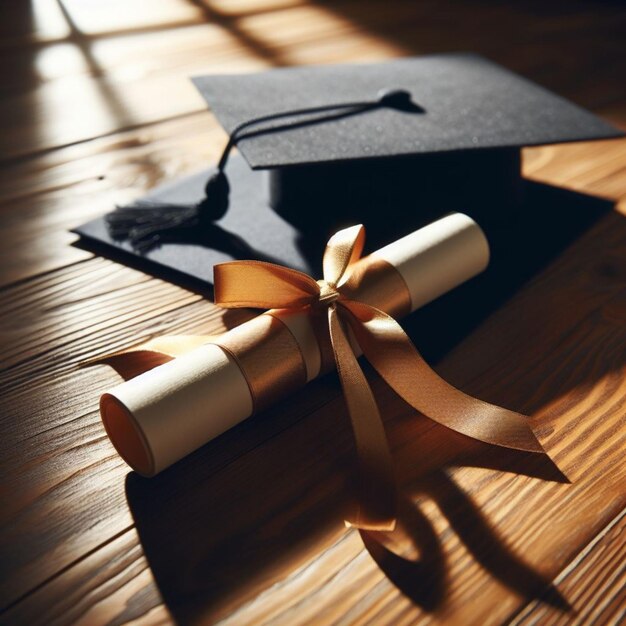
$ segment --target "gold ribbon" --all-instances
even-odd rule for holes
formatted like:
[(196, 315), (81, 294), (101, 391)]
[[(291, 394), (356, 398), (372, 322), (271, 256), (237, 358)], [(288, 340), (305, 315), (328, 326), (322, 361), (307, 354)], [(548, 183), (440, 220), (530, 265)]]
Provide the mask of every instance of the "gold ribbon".
[[(351, 342), (350, 335), (379, 374), (401, 398), (425, 416), (457, 432), (487, 443), (530, 452), (545, 453), (524, 416), (469, 396), (447, 383), (428, 366), (397, 322), (386, 313), (362, 301), (349, 298), (355, 291), (351, 286), (352, 271), (362, 252), (365, 234), (363, 226), (355, 226), (338, 232), (328, 242), (323, 259), (323, 280), (316, 281), (302, 272), (265, 262), (240, 260), (215, 266), (215, 303), (222, 307), (231, 308), (244, 307), (299, 310), (309, 308), (314, 314), (325, 310), (332, 349), (353, 429), (360, 468), (360, 495), (356, 511), (346, 520), (346, 524), (368, 530), (393, 530), (396, 519), (396, 486), (391, 456), (380, 413), (373, 394), (359, 365)], [(280, 350), (272, 355), (274, 362), (290, 350)], [(252, 390), (255, 386), (246, 375)], [(402, 308), (399, 302), (393, 308)]]

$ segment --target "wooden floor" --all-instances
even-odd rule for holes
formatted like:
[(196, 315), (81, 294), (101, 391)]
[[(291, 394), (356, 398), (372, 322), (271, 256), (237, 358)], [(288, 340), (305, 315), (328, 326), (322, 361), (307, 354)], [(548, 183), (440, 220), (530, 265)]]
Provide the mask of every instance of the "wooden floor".
[(487, 0), (400, 2), (276, 0), (36, 0), (11, 0), (0, 4), (0, 245), (1, 389), (0, 624), (284, 624), (455, 624), (618, 623), (626, 608), (626, 425), (626, 140), (529, 149), (523, 155), (527, 177), (612, 201), (614, 207), (436, 364), (449, 381), (478, 396), (530, 414), (567, 482), (523, 454), (499, 454), (416, 417), (369, 372), (374, 390), (384, 403), (387, 429), (405, 482), (402, 521), (406, 530), (389, 538), (393, 552), (343, 526), (339, 510), (347, 496), (352, 443), (337, 380), (331, 375), (217, 440), (151, 482), (130, 473), (105, 436), (97, 409), (99, 395), (119, 381), (108, 367), (78, 368), (87, 359), (165, 332), (213, 332), (225, 327), (220, 311), (198, 295), (75, 248), (69, 229), (155, 186), (212, 163), (226, 138), (186, 78), (192, 74), (256, 70), (270, 66), (371, 60), (450, 50), (473, 50), (527, 76), (626, 128), (626, 12), (617, 1), (493, 2)]

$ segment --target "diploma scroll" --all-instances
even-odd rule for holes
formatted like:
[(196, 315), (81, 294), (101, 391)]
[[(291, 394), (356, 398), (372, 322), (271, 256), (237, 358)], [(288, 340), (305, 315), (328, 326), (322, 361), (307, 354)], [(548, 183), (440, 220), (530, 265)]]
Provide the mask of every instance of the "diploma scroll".
[[(327, 370), (332, 361), (312, 315), (306, 309), (296, 310), (270, 310), (224, 334), (216, 343), (209, 342), (119, 385), (101, 398), (101, 413), (104, 425), (113, 444), (127, 463), (142, 475), (153, 476), (272, 402)], [(347, 286), (353, 299), (373, 306), (395, 317), (417, 309), (483, 271), (489, 261), (489, 245), (480, 227), (466, 215), (455, 212), (365, 257), (356, 263)]]

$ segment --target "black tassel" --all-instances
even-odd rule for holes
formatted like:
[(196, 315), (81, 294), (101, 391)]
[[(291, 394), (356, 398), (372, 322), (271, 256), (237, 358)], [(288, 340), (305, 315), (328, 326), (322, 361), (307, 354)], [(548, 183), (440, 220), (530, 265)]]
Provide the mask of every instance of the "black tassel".
[(205, 197), (197, 204), (179, 204), (141, 200), (130, 206), (117, 207), (115, 211), (106, 216), (106, 223), (112, 238), (118, 240), (128, 240), (137, 251), (145, 252), (159, 244), (169, 231), (184, 231), (194, 226), (205, 227), (224, 216), (228, 208), (230, 187), (226, 176), (223, 171), (218, 171), (210, 177), (205, 187)]

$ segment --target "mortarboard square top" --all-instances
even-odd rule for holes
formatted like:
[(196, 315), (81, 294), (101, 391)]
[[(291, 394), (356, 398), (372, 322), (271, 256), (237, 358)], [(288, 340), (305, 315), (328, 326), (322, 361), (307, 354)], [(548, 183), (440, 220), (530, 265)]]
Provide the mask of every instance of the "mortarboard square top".
[(387, 89), (402, 89), (409, 92), (414, 102), (424, 110), (422, 114), (403, 113), (389, 108), (380, 108), (336, 120), (321, 118), (320, 123), (300, 128), (285, 128), (238, 141), (237, 146), (252, 169), (265, 169), (353, 160), (430, 154), (443, 152), (509, 148), (618, 136), (616, 129), (589, 112), (479, 56), (468, 54), (449, 54), (397, 60), (376, 64), (283, 68), (261, 73), (195, 77), (194, 83), (227, 132), (231, 133), (238, 124), (260, 116), (314, 106), (375, 99), (378, 92)]
[[(115, 217), (126, 219), (119, 210), (75, 230), (104, 253), (124, 255), (125, 261), (162, 274), (169, 270), (211, 284), (213, 264), (240, 258), (253, 258), (280, 263), (317, 275), (325, 243), (332, 231), (349, 223), (364, 223), (368, 229), (368, 245), (375, 249), (448, 211), (466, 211), (485, 228), (510, 223), (515, 215), (527, 212), (524, 198), (527, 186), (521, 175), (521, 147), (526, 146), (624, 136), (621, 132), (591, 113), (478, 56), (469, 54), (451, 54), (394, 60), (378, 64), (283, 68), (252, 74), (202, 76), (193, 81), (231, 138), (217, 167), (153, 191), (136, 207), (130, 207), (144, 224), (149, 207), (180, 219), (179, 227), (164, 231), (156, 246), (139, 248), (133, 238), (122, 239), (111, 227)], [(200, 209), (213, 197), (205, 184), (217, 177), (224, 211), (203, 215)], [(393, 91), (408, 95), (411, 106), (389, 106), (379, 93)], [(234, 155), (227, 164), (229, 151), (235, 144), (244, 158)]]

